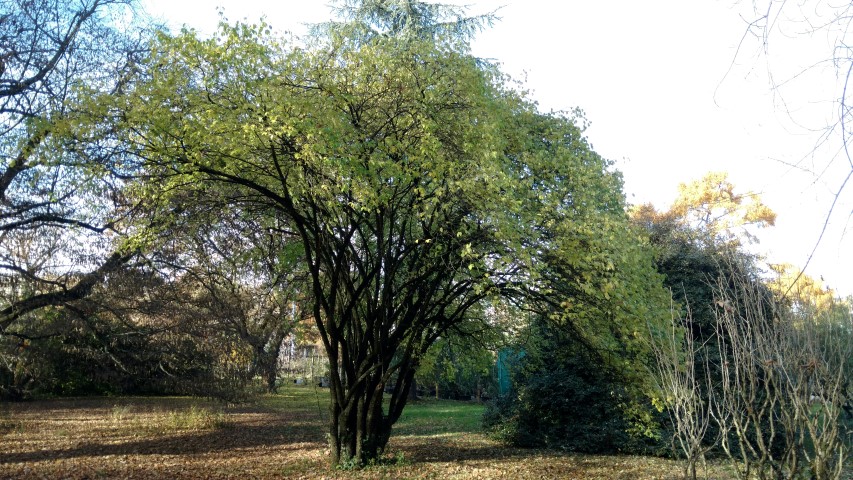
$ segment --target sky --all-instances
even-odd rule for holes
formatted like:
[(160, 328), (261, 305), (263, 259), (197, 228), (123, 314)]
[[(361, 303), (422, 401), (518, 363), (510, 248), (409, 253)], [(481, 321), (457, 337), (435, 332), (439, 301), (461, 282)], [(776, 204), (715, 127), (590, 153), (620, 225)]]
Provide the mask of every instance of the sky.
[[(760, 243), (751, 247), (772, 262), (805, 265), (818, 239), (838, 187), (852, 167), (840, 155), (840, 133), (824, 133), (838, 107), (833, 101), (841, 90), (835, 65), (817, 63), (831, 52), (831, 37), (805, 34), (803, 25), (787, 14), (765, 52), (757, 38), (745, 34), (752, 2), (708, 0), (611, 0), (607, 1), (495, 0), (444, 1), (467, 5), (472, 15), (496, 11), (501, 20), (477, 36), (472, 48), (475, 55), (499, 62), (505, 72), (522, 81), (542, 111), (582, 108), (591, 124), (586, 133), (597, 152), (613, 161), (624, 176), (628, 203), (651, 203), (663, 210), (676, 198), (679, 183), (693, 181), (709, 171), (726, 171), (739, 191), (757, 193), (777, 214), (776, 226), (759, 231)], [(256, 21), (263, 16), (274, 29), (302, 35), (307, 25), (332, 18), (327, 0), (143, 0), (144, 10), (173, 27), (189, 26), (204, 34), (215, 30), (221, 8), (227, 19)], [(853, 183), (839, 201), (806, 272), (844, 295), (853, 294), (853, 235), (845, 235), (847, 227), (853, 227)]]

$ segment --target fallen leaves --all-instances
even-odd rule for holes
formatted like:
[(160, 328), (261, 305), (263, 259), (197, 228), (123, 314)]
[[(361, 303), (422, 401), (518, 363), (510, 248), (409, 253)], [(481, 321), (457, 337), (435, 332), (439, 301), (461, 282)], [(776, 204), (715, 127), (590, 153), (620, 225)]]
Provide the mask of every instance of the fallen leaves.
[[(329, 469), (325, 436), (325, 412), (318, 404), (318, 397), (325, 404), (324, 392), (308, 389), (288, 391), (286, 395), (265, 398), (255, 404), (231, 409), (193, 398), (120, 398), (104, 398), (52, 400), (6, 405), (0, 414), (2, 425), (13, 425), (0, 430), (0, 478), (49, 478), (82, 479), (109, 478), (149, 479), (155, 478), (206, 479), (250, 478), (259, 479), (500, 479), (576, 478), (581, 479), (677, 479), (683, 470), (678, 462), (647, 457), (583, 455), (506, 447), (475, 431), (480, 408), (467, 403), (447, 414), (447, 402), (419, 402), (412, 405), (409, 420), (404, 418), (389, 446), (391, 463), (354, 471), (341, 471)], [(425, 422), (435, 411), (441, 426)]]

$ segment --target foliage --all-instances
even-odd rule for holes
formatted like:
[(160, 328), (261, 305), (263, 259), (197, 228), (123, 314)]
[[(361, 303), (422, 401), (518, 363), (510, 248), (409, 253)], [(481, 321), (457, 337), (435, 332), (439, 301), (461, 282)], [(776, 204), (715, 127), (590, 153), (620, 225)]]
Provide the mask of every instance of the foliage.
[(699, 180), (679, 185), (679, 194), (669, 211), (669, 215), (682, 220), (693, 229), (705, 232), (712, 238), (735, 242), (740, 237), (750, 240), (754, 239), (746, 228), (750, 226), (763, 227), (775, 225), (776, 214), (769, 207), (762, 203), (756, 194), (736, 192), (734, 186), (728, 179), (728, 174), (724, 172), (710, 172)]
[[(651, 204), (632, 208), (631, 219), (634, 224), (646, 232), (655, 252), (655, 268), (663, 277), (664, 286), (670, 290), (674, 302), (676, 318), (688, 319), (685, 326), (696, 345), (716, 342), (716, 318), (714, 314), (717, 282), (722, 278), (730, 283), (735, 281), (750, 282), (759, 281), (758, 258), (744, 251), (736, 233), (740, 225), (736, 219), (722, 217), (715, 220), (729, 227), (722, 235), (718, 229), (710, 229), (703, 223), (696, 225), (673, 209), (659, 213)], [(699, 378), (705, 378), (704, 370), (708, 365), (713, 371), (719, 362), (712, 359), (698, 359)], [(652, 333), (666, 336), (667, 327), (661, 330), (652, 325)], [(675, 202), (684, 206), (690, 202), (681, 197)], [(720, 375), (712, 373), (712, 379), (718, 379)], [(759, 205), (761, 200), (754, 199)]]
[(29, 324), (32, 339), (8, 346), (0, 376), (4, 395), (11, 398), (36, 395), (151, 394), (192, 394), (231, 400), (241, 399), (252, 391), (248, 388), (256, 372), (250, 368), (253, 350), (241, 337), (221, 328), (205, 317), (200, 317), (187, 301), (191, 296), (185, 285), (165, 281), (150, 269), (138, 267), (115, 273), (84, 300), (78, 301), (75, 309), (44, 309), (32, 317), (40, 320)]
[(769, 267), (775, 275), (769, 279), (768, 285), (775, 294), (792, 308), (798, 312), (820, 316), (831, 321), (843, 321), (846, 306), (843, 302), (839, 302), (839, 297), (835, 291), (824, 285), (822, 281), (809, 276), (791, 264), (776, 264)]
[[(747, 227), (754, 225), (765, 227), (773, 224), (776, 215), (755, 195), (738, 192), (723, 173), (709, 173), (700, 180), (681, 185), (679, 195), (669, 210), (660, 213), (650, 204), (634, 207), (631, 211), (631, 222), (646, 232), (655, 252), (655, 268), (663, 277), (664, 286), (670, 290), (676, 307), (676, 317), (687, 319), (685, 326), (696, 345), (716, 342), (716, 318), (714, 312), (718, 280), (723, 278), (732, 289), (736, 283), (760, 282), (759, 259), (742, 248), (751, 238)], [(698, 359), (699, 378), (705, 378), (704, 370), (708, 365), (713, 371), (720, 361), (712, 359)], [(652, 331), (666, 336), (666, 329), (656, 330)], [(713, 379), (718, 379), (719, 375), (712, 374)]]
[(477, 32), (495, 20), (494, 14), (468, 16), (465, 8), (449, 4), (425, 2), (414, 0), (338, 0), (334, 5), (335, 12), (342, 21), (325, 23), (315, 26), (314, 33), (321, 37), (330, 34), (351, 39), (357, 43), (367, 43), (379, 36), (390, 36), (400, 40), (427, 41), (456, 50), (467, 50), (469, 42)]
[(200, 191), (190, 199), (180, 198), (174, 200), (172, 208), (181, 212), (162, 220), (169, 225), (161, 228), (159, 237), (150, 244), (150, 260), (162, 277), (171, 278), (172, 288), (180, 289), (186, 294), (175, 302), (182, 322), (191, 324), (226, 343), (219, 347), (227, 352), (237, 347), (249, 362), (240, 366), (247, 378), (261, 375), (268, 391), (273, 392), (277, 387), (279, 358), (285, 338), (293, 333), (299, 321), (307, 316), (309, 288), (300, 261), (298, 241), (273, 220), (257, 217), (248, 212), (230, 208), (235, 200), (211, 191)]
[[(292, 239), (304, 261), (300, 265), (310, 287), (311, 310), (330, 361), (332, 463), (355, 456), (361, 463), (380, 453), (404, 407), (415, 371), (430, 346), (452, 328), (484, 323), (488, 300), (527, 302), (532, 309), (547, 309), (615, 364), (628, 365), (638, 379), (643, 373), (633, 360), (644, 355), (639, 326), (658, 311), (656, 279), (637, 237), (626, 226), (620, 179), (588, 145), (573, 117), (545, 115), (505, 86), (506, 80), (491, 67), (450, 46), (422, 36), (375, 35), (352, 44), (344, 34), (330, 34), (304, 49), (271, 37), (266, 26), (223, 26), (217, 37), (203, 41), (188, 31), (173, 39), (162, 35), (144, 65), (153, 73), (133, 86), (132, 94), (106, 108), (122, 112), (123, 140), (135, 150), (153, 181), (140, 184), (135, 194), (146, 199), (166, 225), (182, 214), (180, 198), (196, 199), (210, 189), (234, 200), (227, 206), (260, 231)], [(140, 225), (133, 245), (151, 245), (164, 224)], [(390, 403), (383, 408), (384, 390), (390, 390)], [(615, 360), (619, 354), (628, 354), (629, 362)]]
[(495, 352), (489, 348), (485, 338), (494, 332), (487, 327), (476, 332), (451, 332), (435, 341), (422, 358), (415, 377), (420, 387), (433, 392), (435, 398), (472, 399), (479, 401), (485, 396), (494, 396), (496, 388), (494, 376)]
[[(516, 366), (513, 378), (513, 391), (491, 403), (484, 417), (484, 424), (497, 438), (515, 445), (530, 447), (545, 447), (563, 450), (585, 452), (636, 452), (653, 447), (653, 442), (639, 434), (632, 408), (645, 402), (642, 398), (631, 397), (634, 392), (619, 373), (602, 361), (601, 352), (591, 350), (565, 329), (540, 318), (534, 322), (524, 336), (528, 340), (522, 344), (525, 354)], [(643, 429), (654, 428), (644, 424)]]

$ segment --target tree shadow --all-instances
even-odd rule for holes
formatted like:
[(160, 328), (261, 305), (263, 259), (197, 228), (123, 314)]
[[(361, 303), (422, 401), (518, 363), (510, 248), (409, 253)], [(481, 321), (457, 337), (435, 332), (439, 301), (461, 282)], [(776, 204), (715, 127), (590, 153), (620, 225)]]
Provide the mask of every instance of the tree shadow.
[(0, 456), (0, 464), (24, 462), (47, 461), (87, 456), (138, 455), (196, 455), (208, 453), (235, 451), (262, 446), (282, 448), (289, 445), (296, 449), (304, 449), (310, 443), (314, 449), (323, 447), (322, 436), (314, 424), (301, 425), (288, 422), (285, 426), (277, 425), (223, 427), (212, 431), (198, 432), (178, 432), (158, 437), (117, 443), (107, 441), (101, 442), (84, 442), (70, 448), (20, 452), (7, 452)]
[[(80, 430), (81, 440), (73, 440), (76, 428), (69, 432), (63, 442), (73, 444), (68, 447), (57, 446), (45, 449), (14, 452), (7, 451), (0, 454), (0, 465), (5, 464), (46, 461), (84, 457), (103, 457), (117, 455), (198, 455), (210, 453), (221, 453), (227, 455), (230, 450), (237, 456), (242, 450), (260, 447), (269, 447), (289, 449), (322, 448), (325, 444), (323, 433), (312, 413), (303, 411), (283, 412), (257, 406), (229, 409), (229, 418), (213, 428), (198, 430), (162, 427), (141, 422), (121, 425), (120, 433), (93, 440), (89, 438), (91, 432)], [(78, 419), (103, 418), (106, 411), (103, 407), (103, 400), (76, 402), (72, 405), (56, 405), (46, 408), (39, 406), (38, 413), (41, 418)], [(135, 401), (131, 404), (136, 408), (145, 408), (145, 402)], [(145, 410), (125, 414), (130, 418), (136, 413), (145, 413)], [(152, 401), (155, 411), (164, 408)]]

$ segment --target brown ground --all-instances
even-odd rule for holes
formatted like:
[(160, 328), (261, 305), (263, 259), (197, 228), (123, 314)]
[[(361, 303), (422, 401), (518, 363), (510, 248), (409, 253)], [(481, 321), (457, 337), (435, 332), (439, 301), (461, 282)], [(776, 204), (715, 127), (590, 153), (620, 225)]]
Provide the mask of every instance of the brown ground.
[(185, 478), (189, 479), (214, 478), (266, 479), (279, 478), (433, 478), (445, 480), (477, 478), (658, 479), (679, 477), (680, 463), (648, 457), (577, 455), (503, 447), (479, 433), (461, 432), (421, 435), (404, 428), (401, 435), (394, 438), (390, 447), (400, 461), (393, 465), (371, 467), (360, 471), (331, 470), (328, 466), (323, 429), (323, 408), (308, 408), (303, 400), (290, 400), (283, 396), (253, 406), (223, 409), (215, 404), (186, 398), (103, 398), (54, 400), (0, 405), (0, 478), (94, 479), (101, 478)]

